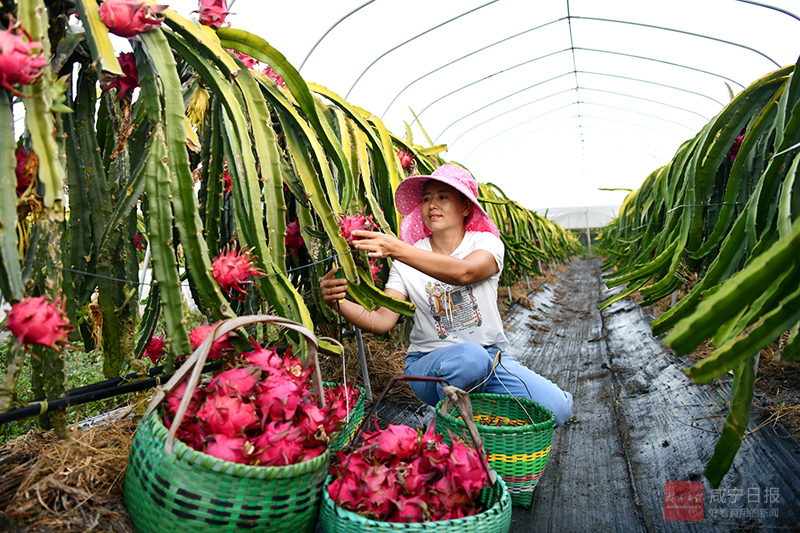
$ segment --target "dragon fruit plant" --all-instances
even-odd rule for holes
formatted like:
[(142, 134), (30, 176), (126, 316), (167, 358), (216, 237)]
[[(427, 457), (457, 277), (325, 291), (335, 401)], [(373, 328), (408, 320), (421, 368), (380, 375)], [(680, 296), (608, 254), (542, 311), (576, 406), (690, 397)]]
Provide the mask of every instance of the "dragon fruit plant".
[[(257, 466), (283, 466), (309, 460), (324, 453), (330, 441), (330, 437), (342, 428), (348, 413), (347, 405), (354, 406), (360, 391), (355, 387), (341, 385), (325, 389), (326, 407), (320, 408), (309, 386), (310, 369), (304, 369), (300, 359), (293, 357), (289, 351), (282, 357), (274, 350), (263, 348), (251, 339), (254, 350), (239, 355), (242, 365), (219, 374), (194, 392), (186, 414), (176, 434), (179, 440), (194, 449), (227, 461)], [(163, 419), (166, 426), (170, 427), (187, 387), (185, 381), (165, 397)]]
[(488, 485), (488, 478), (477, 452), (451, 435), (452, 445), (443, 442), (443, 435), (435, 435), (433, 426), (425, 433), (407, 426), (389, 424), (386, 429), (365, 433), (361, 445), (349, 455), (337, 450), (338, 462), (331, 470), (336, 479), (326, 487), (331, 500), (341, 507), (373, 520), (405, 523), (446, 520), (475, 515), (481, 511), (476, 501), (482, 489)]

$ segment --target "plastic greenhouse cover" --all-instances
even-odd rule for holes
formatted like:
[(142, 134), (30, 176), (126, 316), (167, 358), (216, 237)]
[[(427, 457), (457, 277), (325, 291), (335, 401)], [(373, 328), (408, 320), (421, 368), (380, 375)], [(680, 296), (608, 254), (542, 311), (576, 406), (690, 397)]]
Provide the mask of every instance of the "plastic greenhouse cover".
[[(683, 141), (692, 138), (735, 94), (770, 71), (796, 62), (800, 53), (800, 0), (675, 0), (668, 2), (633, 0), (404, 0), (358, 0), (269, 2), (238, 0), (230, 3), (230, 25), (257, 34), (281, 51), (307, 81), (318, 83), (382, 119), (392, 133), (405, 137), (405, 123), (412, 126), (414, 144), (429, 145), (411, 110), (435, 144), (447, 144), (448, 150), (442, 157), (466, 165), (481, 182), (492, 182), (527, 208), (621, 204), (627, 192), (597, 189), (636, 189), (650, 172), (669, 162)], [(197, 7), (197, 0), (177, 0), (168, 4), (187, 18)]]

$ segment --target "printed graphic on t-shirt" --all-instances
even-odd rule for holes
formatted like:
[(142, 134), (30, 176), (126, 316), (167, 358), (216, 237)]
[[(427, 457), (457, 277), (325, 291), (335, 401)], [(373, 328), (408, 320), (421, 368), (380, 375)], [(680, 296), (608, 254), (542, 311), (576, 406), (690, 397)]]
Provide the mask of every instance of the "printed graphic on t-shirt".
[(428, 282), (425, 288), (431, 310), (437, 329), (439, 338), (444, 339), (453, 333), (479, 327), (481, 326), (482, 320), (477, 301), (472, 292), (472, 286), (454, 286), (446, 284)]

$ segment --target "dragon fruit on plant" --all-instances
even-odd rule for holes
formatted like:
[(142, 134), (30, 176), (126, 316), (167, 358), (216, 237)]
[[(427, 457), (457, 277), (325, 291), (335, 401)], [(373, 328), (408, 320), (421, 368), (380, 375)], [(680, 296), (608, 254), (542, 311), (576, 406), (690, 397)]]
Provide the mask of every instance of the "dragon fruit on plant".
[(408, 152), (404, 150), (398, 150), (397, 153), (398, 159), (400, 163), (403, 170), (407, 170), (411, 164), (414, 160), (413, 155)]
[(30, 155), (31, 155), (24, 147), (20, 146), (15, 151), (15, 156), (17, 163), (15, 168), (15, 172), (17, 180), (17, 185), (16, 190), (18, 196), (22, 197), (31, 185), (35, 176), (35, 172), (30, 172), (31, 169), (27, 168)]
[(59, 297), (53, 303), (44, 296), (26, 298), (17, 303), (8, 311), (6, 326), (21, 344), (28, 345), (32, 344), (48, 346), (56, 351), (68, 343), (68, 336), (74, 329), (71, 325), (65, 311), (66, 299), (59, 306)]
[(372, 231), (378, 227), (374, 221), (372, 215), (367, 216), (363, 213), (359, 212), (354, 215), (342, 214), (338, 221), (341, 236), (345, 238), (348, 242), (352, 242), (361, 238), (353, 235), (353, 231), (363, 230), (368, 231)]
[(246, 292), (241, 284), (252, 283), (246, 279), (255, 276), (263, 276), (266, 274), (258, 268), (253, 266), (253, 260), (249, 257), (249, 253), (253, 250), (241, 250), (229, 245), (212, 263), (212, 275), (219, 285), (225, 294), (231, 296), (232, 289), (240, 293), (233, 299), (243, 300)]
[(142, 356), (150, 359), (154, 365), (156, 364), (163, 354), (165, 346), (164, 337), (153, 335), (146, 348)]
[(37, 81), (41, 73), (40, 69), (49, 63), (42, 53), (43, 49), (41, 43), (31, 40), (30, 35), (17, 23), (11, 25), (5, 30), (0, 30), (0, 86), (18, 96), (22, 96), (21, 92), (13, 86), (18, 85), (31, 85)]
[(139, 0), (104, 0), (99, 7), (99, 14), (102, 21), (112, 33), (121, 37), (130, 38), (142, 33), (146, 33), (159, 26), (165, 17), (161, 12), (167, 9), (168, 5), (155, 5), (146, 3)]
[(285, 246), (290, 256), (293, 254), (296, 256), (299, 249), (305, 245), (301, 232), (298, 220), (294, 220), (286, 225), (285, 236)]
[(119, 54), (118, 59), (124, 75), (123, 77), (115, 79), (104, 88), (102, 92), (104, 94), (113, 88), (117, 88), (116, 101), (120, 101), (126, 96), (132, 93), (134, 89), (140, 86), (139, 77), (134, 54), (129, 52)]
[(331, 469), (336, 479), (326, 487), (330, 498), (339, 506), (371, 519), (390, 522), (419, 522), (455, 519), (475, 515), (479, 510), (476, 500), (489, 481), (477, 452), (453, 437), (451, 446), (443, 443), (441, 435), (435, 435), (433, 426), (425, 435), (408, 427), (389, 424), (386, 429), (364, 434), (363, 443), (350, 456), (338, 451), (338, 464)]
[(204, 25), (217, 29), (225, 23), (226, 16), (230, 14), (227, 10), (228, 8), (226, 0), (199, 0), (198, 10), (194, 12), (199, 13), (199, 22)]
[(286, 87), (286, 83), (282, 76), (281, 76), (268, 65), (266, 65), (262, 72), (268, 77), (275, 81), (277, 85), (282, 87)]

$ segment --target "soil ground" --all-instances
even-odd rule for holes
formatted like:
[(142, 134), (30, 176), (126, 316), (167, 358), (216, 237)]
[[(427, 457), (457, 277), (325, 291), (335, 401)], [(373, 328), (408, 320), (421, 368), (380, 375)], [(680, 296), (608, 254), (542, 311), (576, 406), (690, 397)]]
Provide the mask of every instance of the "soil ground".
[[(702, 475), (724, 423), (730, 391), (730, 379), (722, 379), (701, 387), (691, 383), (681, 371), (692, 364), (692, 358), (677, 358), (650, 334), (649, 321), (660, 312), (658, 305), (644, 310), (632, 300), (621, 300), (600, 313), (597, 305), (612, 294), (601, 281), (599, 260), (577, 260), (553, 270), (547, 277), (527, 280), (512, 287), (511, 294), (500, 294), (513, 355), (575, 396), (574, 419), (555, 430), (548, 465), (535, 490), (531, 508), (514, 508), (511, 532), (546, 531), (663, 531), (800, 530), (800, 444), (797, 440), (798, 365), (781, 365), (772, 360), (779, 346), (762, 354), (749, 430), (731, 470), (715, 490)], [(73, 444), (57, 446), (51, 434), (31, 433), (0, 449), (0, 531), (134, 531), (120, 498), (128, 447), (135, 426), (128, 417), (109, 425), (76, 434)], [(664, 501), (667, 482), (700, 482), (704, 501), (701, 521), (672, 521), (665, 514)], [(365, 338), (374, 402), (391, 375), (402, 373), (402, 345)], [(400, 386), (378, 405), (380, 421), (422, 426), (433, 418), (432, 409), (420, 403)], [(360, 379), (358, 359), (348, 349), (348, 375)]]

